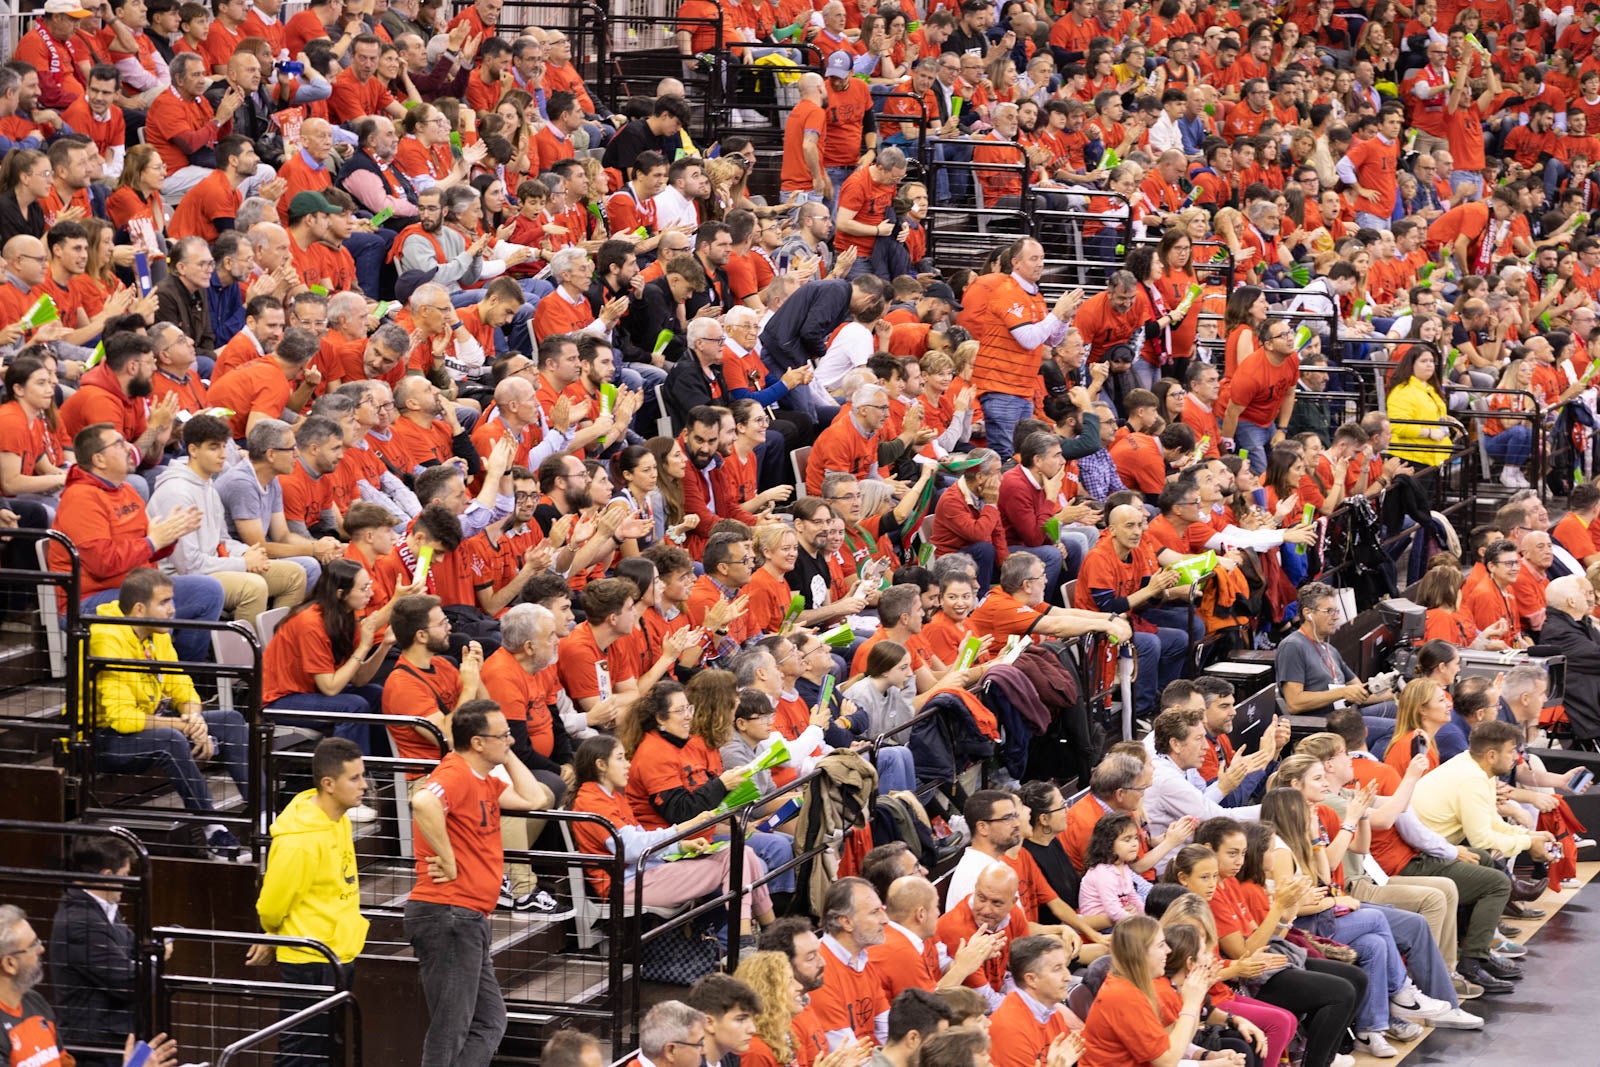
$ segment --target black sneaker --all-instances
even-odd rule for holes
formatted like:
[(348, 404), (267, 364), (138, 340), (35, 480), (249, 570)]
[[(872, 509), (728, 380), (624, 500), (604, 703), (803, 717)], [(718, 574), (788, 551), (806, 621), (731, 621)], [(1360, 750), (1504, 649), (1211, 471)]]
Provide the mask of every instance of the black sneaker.
[(1520, 966), (1508, 960), (1498, 958), (1492, 954), (1486, 958), (1473, 958), (1472, 962), (1476, 963), (1481, 970), (1503, 980), (1516, 981), (1524, 978), (1524, 973)]
[(516, 898), (512, 906), (515, 911), (548, 914), (555, 912), (560, 906), (553, 896), (543, 889), (537, 889), (533, 891)]
[(208, 852), (212, 858), (233, 862), (248, 862), (250, 857), (248, 850), (244, 849), (236, 837), (228, 829), (220, 828), (211, 833), (207, 839)]
[(507, 908), (514, 907), (516, 899), (511, 890), (511, 886), (508, 878), (503, 878), (498, 897), (498, 906)]

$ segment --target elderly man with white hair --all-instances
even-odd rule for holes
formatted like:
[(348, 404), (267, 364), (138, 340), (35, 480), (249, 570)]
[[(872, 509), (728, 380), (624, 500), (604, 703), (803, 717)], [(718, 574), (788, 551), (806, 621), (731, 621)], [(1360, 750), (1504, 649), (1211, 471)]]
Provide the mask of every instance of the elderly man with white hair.
[(596, 315), (587, 298), (595, 270), (594, 262), (584, 249), (569, 246), (555, 253), (549, 261), (549, 273), (556, 287), (538, 301), (532, 322), (533, 338), (536, 343), (557, 334), (588, 334), (610, 341), (615, 328), (627, 311), (630, 299), (620, 296), (603, 304)]
[(1600, 631), (1590, 613), (1596, 605), (1596, 594), (1589, 581), (1580, 575), (1569, 575), (1552, 580), (1546, 590), (1546, 616), (1536, 644), (1528, 651), (1535, 656), (1560, 655), (1566, 657), (1566, 686), (1563, 703), (1575, 736), (1583, 748), (1593, 749), (1600, 745)]
[(889, 410), (888, 392), (884, 386), (874, 381), (858, 385), (849, 395), (849, 403), (817, 438), (809, 458), (806, 471), (806, 492), (811, 495), (821, 495), (823, 478), (827, 473), (846, 472), (860, 479), (877, 477), (878, 467), (894, 465), (911, 448), (919, 447), (932, 437), (922, 433), (920, 406), (911, 408), (904, 419), (900, 436), (884, 440), (880, 432)]
[(408, 304), (416, 329), (413, 335), (417, 340), (411, 352), (426, 351), (434, 369), (444, 369), (455, 383), (476, 375), (484, 368), (486, 357), (482, 346), (462, 322), (445, 287), (437, 283), (429, 282), (417, 287)]

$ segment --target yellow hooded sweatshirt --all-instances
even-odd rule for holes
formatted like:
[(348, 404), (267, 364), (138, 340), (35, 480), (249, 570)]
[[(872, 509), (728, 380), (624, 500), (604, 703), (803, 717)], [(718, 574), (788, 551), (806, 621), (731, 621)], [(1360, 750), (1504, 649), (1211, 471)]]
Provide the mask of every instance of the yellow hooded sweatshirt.
[[(350, 963), (363, 949), (369, 923), (361, 914), (356, 860), (351, 824), (344, 815), (335, 823), (316, 803), (316, 790), (307, 790), (297, 795), (271, 825), (272, 840), (257, 909), (263, 931), (270, 934), (311, 938), (322, 942), (335, 952), (342, 963)], [(276, 956), (280, 963), (326, 963), (325, 956), (307, 949), (280, 947)]]

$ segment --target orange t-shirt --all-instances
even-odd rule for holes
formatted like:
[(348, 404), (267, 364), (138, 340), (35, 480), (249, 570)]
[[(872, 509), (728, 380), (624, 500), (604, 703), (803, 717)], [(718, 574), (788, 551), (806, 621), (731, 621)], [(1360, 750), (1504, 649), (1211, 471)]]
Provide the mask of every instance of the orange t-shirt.
[(1134, 984), (1115, 974), (1109, 974), (1095, 998), (1083, 1032), (1085, 1043), (1083, 1061), (1098, 1067), (1145, 1067), (1167, 1052), (1170, 1043), (1169, 1036), (1150, 1000)]
[[(384, 715), (427, 716), (437, 711), (448, 714), (454, 710), (462, 692), (458, 669), (452, 661), (442, 656), (435, 656), (427, 669), (418, 669), (402, 658), (384, 685), (382, 708)], [(433, 760), (439, 757), (437, 746), (432, 740), (424, 740), (410, 723), (388, 727), (391, 739), (399, 756), (406, 759)]]
[[(854, 221), (867, 226), (876, 226), (885, 220), (898, 188), (894, 183), (878, 183), (872, 180), (870, 166), (858, 169), (845, 179), (837, 193), (839, 208), (850, 208), (854, 213)], [(835, 250), (840, 253), (853, 246), (862, 258), (871, 257), (876, 237), (847, 235), (841, 231), (835, 233), (834, 242)], [(824, 163), (830, 166), (847, 166), (854, 162), (853, 153), (851, 160), (840, 164), (833, 164), (824, 159)], [(862, 95), (867, 95), (865, 86), (861, 86)], [(859, 81), (852, 79), (853, 84), (860, 85)]]
[(611, 655), (611, 646), (603, 652), (598, 646), (591, 625), (584, 621), (559, 642), (558, 669), (561, 684), (574, 703), (587, 698), (603, 698), (613, 693), (615, 684), (637, 678), (638, 671), (628, 657)]
[(867, 949), (870, 968), (875, 970), (880, 980), (886, 1002), (891, 1003), (904, 989), (913, 988), (933, 992), (941, 975), (935, 940), (931, 938), (923, 939), (920, 951), (913, 945), (906, 932), (892, 924), (885, 926), (885, 941)]
[(823, 986), (810, 992), (808, 1008), (824, 1033), (851, 1031), (861, 1042), (871, 1045), (874, 1041), (874, 1026), (877, 1016), (888, 1011), (889, 1003), (885, 996), (881, 978), (870, 958), (863, 969), (858, 971), (847, 965), (826, 944), (821, 948)]
[(418, 826), (414, 830), (417, 881), (409, 899), (466, 908), (488, 915), (496, 908), (503, 874), (504, 852), (500, 834), (500, 799), (510, 784), (493, 775), (478, 775), (458, 753), (448, 753), (421, 787), (434, 794), (444, 807), (447, 832), (455, 860), (457, 877), (450, 882), (436, 883), (429, 873), (429, 860), (436, 855)]
[(491, 697), (499, 704), (508, 721), (521, 721), (527, 724), (530, 741), (534, 750), (547, 758), (553, 751), (554, 735), (544, 671), (530, 675), (507, 649), (501, 648), (485, 660), (482, 671), (482, 680)]
[(1263, 351), (1244, 359), (1232, 381), (1229, 395), (1230, 403), (1238, 404), (1244, 409), (1238, 418), (1257, 426), (1271, 426), (1280, 413), (1285, 399), (1295, 387), (1299, 378), (1299, 360), (1297, 355), (1292, 354), (1281, 364), (1275, 366)]
[(1041, 1067), (1051, 1044), (1056, 1038), (1070, 1031), (1066, 1013), (1058, 1008), (1045, 1024), (1040, 1024), (1018, 991), (1012, 990), (990, 1017), (990, 1031), (991, 1039), (990, 1060), (993, 1067)]
[(973, 633), (980, 635), (993, 635), (998, 643), (1008, 636), (1024, 634), (1036, 624), (1038, 618), (1048, 612), (1048, 605), (1044, 603), (1032, 606), (1024, 605), (1013, 596), (995, 587), (967, 619), (967, 624)]
[(250, 413), (259, 412), (268, 418), (279, 419), (287, 406), (293, 389), (275, 360), (264, 359), (252, 362), (213, 382), (208, 391), (212, 404), (236, 412), (229, 419), (231, 433), (237, 440), (246, 437)]
[(781, 190), (786, 191), (809, 191), (812, 187), (811, 173), (805, 162), (804, 143), (809, 134), (815, 133), (819, 165), (822, 161), (827, 127), (827, 114), (822, 106), (811, 100), (802, 100), (793, 109), (785, 124), (781, 173)]

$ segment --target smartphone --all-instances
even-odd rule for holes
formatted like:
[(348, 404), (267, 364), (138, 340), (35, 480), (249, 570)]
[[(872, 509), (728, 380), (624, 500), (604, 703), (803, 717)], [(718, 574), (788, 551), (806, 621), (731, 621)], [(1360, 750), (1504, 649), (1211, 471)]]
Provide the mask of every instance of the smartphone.
[(1584, 768), (1570, 786), (1570, 790), (1574, 793), (1580, 793), (1587, 789), (1593, 782), (1595, 777), (1594, 773), (1588, 768)]
[(1428, 745), (1427, 737), (1420, 732), (1413, 737), (1411, 744), (1411, 756), (1414, 757), (1427, 751)]

